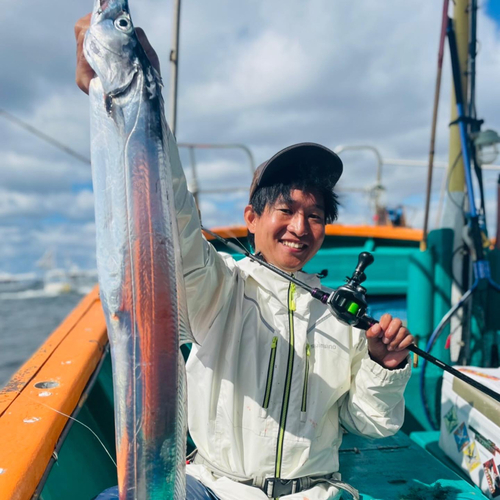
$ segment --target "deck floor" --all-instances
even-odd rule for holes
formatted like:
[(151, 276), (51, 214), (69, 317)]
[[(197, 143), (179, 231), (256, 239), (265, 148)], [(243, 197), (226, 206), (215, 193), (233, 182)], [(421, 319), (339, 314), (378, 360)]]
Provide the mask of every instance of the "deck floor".
[(482, 500), (487, 498), (479, 489), (464, 480), (400, 431), (395, 437), (373, 440), (349, 434), (345, 436), (340, 453), (340, 468), (342, 479), (358, 489), (363, 500), (462, 500), (470, 499)]

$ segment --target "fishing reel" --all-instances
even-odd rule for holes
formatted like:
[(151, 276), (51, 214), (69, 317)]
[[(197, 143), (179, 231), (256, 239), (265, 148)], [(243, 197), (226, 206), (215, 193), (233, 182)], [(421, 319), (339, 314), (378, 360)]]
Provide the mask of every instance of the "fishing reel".
[(366, 279), (365, 269), (375, 261), (373, 255), (367, 252), (363, 252), (359, 254), (357, 267), (351, 277), (346, 277), (346, 284), (340, 286), (328, 296), (326, 303), (333, 315), (343, 324), (363, 329), (367, 329), (377, 322), (366, 314), (368, 306), (366, 299), (366, 289), (361, 285)]

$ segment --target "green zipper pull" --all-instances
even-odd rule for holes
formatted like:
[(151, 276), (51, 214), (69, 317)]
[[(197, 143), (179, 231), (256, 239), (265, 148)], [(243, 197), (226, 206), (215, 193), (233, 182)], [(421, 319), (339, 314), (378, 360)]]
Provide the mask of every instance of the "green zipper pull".
[(278, 335), (272, 338), (270, 355), (267, 375), (266, 386), (263, 403), (262, 406), (261, 417), (266, 417), (266, 411), (269, 405), (270, 398), (273, 378), (275, 361), (276, 357), (276, 352), (278, 340)]
[(306, 344), (306, 356), (309, 357), (310, 355), (310, 344)]
[(290, 300), (289, 307), (290, 311), (296, 311), (296, 306), (295, 297), (296, 287), (295, 283), (292, 282), (290, 285)]

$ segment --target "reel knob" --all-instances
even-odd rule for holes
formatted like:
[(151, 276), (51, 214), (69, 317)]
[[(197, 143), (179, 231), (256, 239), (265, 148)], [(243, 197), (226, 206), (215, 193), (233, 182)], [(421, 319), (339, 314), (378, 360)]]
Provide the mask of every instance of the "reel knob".
[[(363, 252), (359, 254), (358, 259), (358, 263), (355, 271), (355, 275), (360, 276), (364, 273), (365, 269), (374, 262), (374, 258), (372, 254), (368, 252)], [(363, 277), (366, 279), (366, 276)]]

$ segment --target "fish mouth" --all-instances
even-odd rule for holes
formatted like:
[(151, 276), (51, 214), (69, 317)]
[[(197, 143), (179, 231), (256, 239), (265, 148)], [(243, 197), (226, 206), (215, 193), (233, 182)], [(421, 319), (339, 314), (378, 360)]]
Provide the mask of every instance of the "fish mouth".
[(128, 12), (128, 4), (127, 0), (95, 0), (95, 4), (94, 10), (99, 14), (101, 14), (109, 8), (121, 8), (123, 11)]

